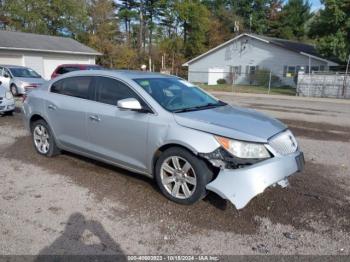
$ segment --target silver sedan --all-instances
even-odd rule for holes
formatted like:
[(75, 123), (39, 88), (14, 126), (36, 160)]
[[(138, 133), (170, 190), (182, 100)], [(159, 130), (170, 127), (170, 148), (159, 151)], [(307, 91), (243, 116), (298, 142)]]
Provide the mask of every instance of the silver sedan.
[(15, 102), (12, 94), (2, 85), (1, 80), (0, 83), (0, 114), (11, 114), (14, 112), (15, 108)]
[(0, 80), (5, 88), (6, 88), (15, 96), (24, 94), (28, 91), (33, 89), (39, 86), (46, 81), (37, 73), (33, 70), (29, 68), (21, 66), (9, 65), (0, 65)]
[(24, 102), (23, 109), (27, 128), (31, 131), (34, 145), (38, 153), (50, 157), (66, 150), (114, 165), (154, 178), (163, 194), (169, 199), (182, 204), (192, 204), (204, 197), (209, 189), (231, 202), (239, 209), (243, 208), (252, 198), (261, 193), (269, 186), (278, 185), (284, 187), (288, 185), (288, 177), (303, 169), (304, 158), (291, 131), (281, 122), (255, 111), (229, 105), (219, 100), (192, 84), (178, 77), (152, 73), (125, 71), (82, 71), (65, 74), (30, 92)]

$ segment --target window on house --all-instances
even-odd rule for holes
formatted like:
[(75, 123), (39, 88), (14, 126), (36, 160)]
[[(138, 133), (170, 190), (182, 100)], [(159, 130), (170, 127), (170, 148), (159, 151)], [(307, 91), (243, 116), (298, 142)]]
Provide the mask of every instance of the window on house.
[(240, 75), (241, 74), (241, 70), (242, 66), (231, 66), (231, 72), (237, 75)]
[(255, 73), (259, 70), (259, 66), (246, 66), (246, 74), (252, 75), (257, 74)]
[(288, 69), (288, 73), (287, 71), (288, 76), (293, 77), (294, 76), (296, 71), (296, 67), (294, 66), (289, 66)]
[(300, 71), (301, 67), (302, 66), (291, 66), (285, 65), (283, 68), (283, 77), (293, 77)]
[(312, 72), (316, 72), (319, 71), (319, 66), (312, 66), (311, 69)]

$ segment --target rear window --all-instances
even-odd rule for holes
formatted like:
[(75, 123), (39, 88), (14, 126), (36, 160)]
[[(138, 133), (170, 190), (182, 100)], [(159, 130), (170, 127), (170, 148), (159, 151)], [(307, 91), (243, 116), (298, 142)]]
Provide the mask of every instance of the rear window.
[(84, 76), (82, 77), (72, 77), (63, 79), (56, 82), (52, 84), (51, 88), (51, 92), (64, 95), (75, 97), (79, 98), (88, 99), (90, 98), (89, 93), (90, 85), (92, 81), (92, 77), (88, 76)]
[(57, 70), (57, 74), (64, 74), (69, 72), (78, 71), (79, 69), (79, 67), (61, 67)]

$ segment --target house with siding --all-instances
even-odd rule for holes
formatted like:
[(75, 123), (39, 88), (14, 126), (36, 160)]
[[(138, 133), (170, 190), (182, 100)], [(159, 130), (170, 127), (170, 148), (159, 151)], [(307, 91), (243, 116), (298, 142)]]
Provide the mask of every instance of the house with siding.
[(308, 44), (287, 40), (252, 34), (244, 33), (194, 58), (182, 65), (188, 67), (188, 80), (192, 82), (213, 84), (216, 84), (218, 79), (225, 79), (227, 83), (242, 84), (254, 84), (254, 76), (260, 72), (269, 73), (270, 72), (277, 81), (278, 85), (286, 85), (295, 86), (295, 77), (300, 69), (307, 73), (317, 71), (327, 71), (332, 66), (337, 66), (338, 64), (323, 57), (317, 52), (314, 46)]

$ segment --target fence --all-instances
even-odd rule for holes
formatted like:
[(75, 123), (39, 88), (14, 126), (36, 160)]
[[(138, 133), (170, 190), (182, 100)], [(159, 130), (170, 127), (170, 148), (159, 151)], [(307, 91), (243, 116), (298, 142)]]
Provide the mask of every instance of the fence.
[(252, 70), (248, 73), (230, 71), (226, 71), (218, 68), (205, 71), (188, 71), (188, 81), (198, 84), (206, 89), (222, 91), (241, 92), (254, 92), (270, 94), (271, 93), (276, 93), (295, 95), (296, 93), (296, 88), (297, 78), (296, 74), (281, 73), (277, 74), (267, 70)]
[(310, 74), (306, 74), (300, 71), (298, 75), (297, 88), (297, 94), (300, 96), (321, 97), (338, 98), (350, 98), (350, 76), (346, 74), (342, 73), (330, 72), (318, 72)]

